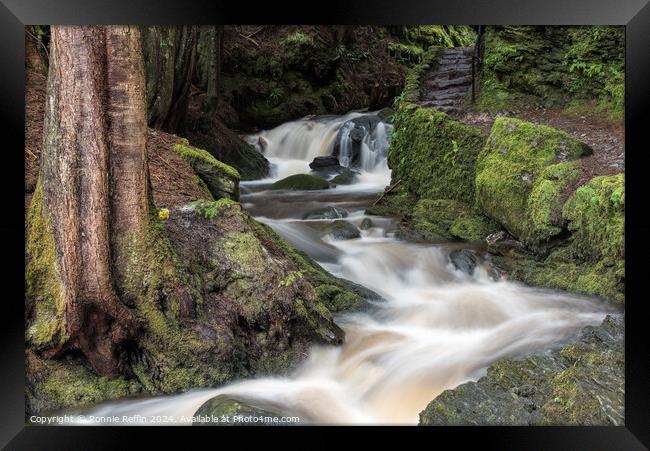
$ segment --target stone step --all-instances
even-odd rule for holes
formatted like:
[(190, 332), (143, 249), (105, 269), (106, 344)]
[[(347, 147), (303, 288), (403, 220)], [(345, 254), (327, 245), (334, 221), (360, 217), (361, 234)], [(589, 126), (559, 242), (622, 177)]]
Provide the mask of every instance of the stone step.
[(465, 97), (469, 89), (461, 89), (463, 90), (443, 91), (433, 91), (425, 92), (423, 96), (428, 100), (434, 100), (457, 99), (461, 99)]
[(455, 65), (443, 66), (438, 66), (438, 70), (434, 72), (437, 74), (444, 74), (450, 72), (459, 72), (463, 71), (467, 73), (471, 73), (471, 64), (459, 64)]
[(436, 106), (434, 107), (445, 106), (453, 106), (457, 104), (457, 101), (453, 99), (447, 99), (443, 100), (426, 100), (421, 104), (424, 106), (429, 107)]
[(471, 65), (472, 59), (470, 58), (439, 58), (441, 59), (437, 59), (438, 67), (445, 67), (455, 65), (470, 65), (471, 68)]
[(452, 86), (460, 86), (471, 85), (472, 78), (470, 74), (469, 76), (465, 76), (452, 79), (440, 79), (431, 81), (427, 81), (423, 82), (423, 86), (430, 88), (444, 88)]

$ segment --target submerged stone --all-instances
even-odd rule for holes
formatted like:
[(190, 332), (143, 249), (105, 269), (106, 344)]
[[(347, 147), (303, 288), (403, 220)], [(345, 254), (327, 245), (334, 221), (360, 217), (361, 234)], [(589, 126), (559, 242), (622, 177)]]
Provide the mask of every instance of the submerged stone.
[(319, 223), (313, 224), (313, 227), (322, 232), (324, 236), (326, 236), (336, 240), (345, 240), (359, 238), (361, 236), (360, 231), (355, 225), (347, 221), (341, 220), (333, 220), (335, 221), (324, 223)]
[(348, 216), (348, 212), (344, 209), (332, 206), (328, 206), (310, 211), (303, 216), (303, 219), (337, 219), (344, 218)]

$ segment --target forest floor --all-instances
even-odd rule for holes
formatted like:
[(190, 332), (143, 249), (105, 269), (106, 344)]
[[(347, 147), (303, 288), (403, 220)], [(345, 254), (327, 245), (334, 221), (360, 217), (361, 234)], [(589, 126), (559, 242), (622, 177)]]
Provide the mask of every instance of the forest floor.
[(579, 140), (589, 145), (593, 149), (593, 154), (580, 159), (581, 176), (573, 183), (577, 186), (598, 175), (613, 175), (625, 171), (625, 132), (623, 123), (614, 123), (600, 119), (596, 116), (581, 116), (568, 113), (562, 108), (537, 109), (532, 107), (520, 109), (516, 112), (490, 113), (467, 110), (456, 115), (456, 118), (462, 122), (478, 127), (488, 135), (495, 119), (500, 114), (537, 124), (544, 125), (564, 131)]

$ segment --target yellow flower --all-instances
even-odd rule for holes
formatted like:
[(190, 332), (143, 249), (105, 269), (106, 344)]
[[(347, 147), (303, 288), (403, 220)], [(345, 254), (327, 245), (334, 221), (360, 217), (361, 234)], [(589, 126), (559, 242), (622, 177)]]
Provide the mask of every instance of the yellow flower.
[(168, 219), (170, 215), (170, 213), (168, 209), (164, 208), (158, 211), (158, 215), (159, 219), (164, 220)]

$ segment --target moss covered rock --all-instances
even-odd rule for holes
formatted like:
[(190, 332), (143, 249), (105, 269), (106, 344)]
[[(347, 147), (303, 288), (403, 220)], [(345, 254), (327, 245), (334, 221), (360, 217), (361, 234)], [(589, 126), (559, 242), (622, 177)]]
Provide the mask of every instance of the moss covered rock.
[(521, 258), (507, 259), (504, 264), (510, 268), (512, 277), (534, 285), (564, 289), (602, 297), (620, 304), (624, 304), (625, 260), (625, 197), (624, 174), (620, 174), (613, 176), (602, 176), (594, 178), (586, 184), (578, 188), (565, 204), (562, 210), (562, 216), (572, 236), (561, 246), (554, 248), (546, 259)]
[(474, 200), (476, 160), (485, 141), (485, 137), (478, 128), (461, 123), (452, 119), (444, 113), (406, 103), (399, 106), (394, 118), (394, 127), (388, 152), (389, 165), (393, 171), (392, 178), (395, 182), (401, 179), (401, 185), (409, 192), (420, 198), (461, 200), (471, 204)]
[(315, 190), (328, 189), (330, 184), (325, 179), (307, 174), (296, 174), (278, 181), (272, 184), (271, 189), (276, 190)]
[(179, 155), (189, 162), (195, 172), (203, 181), (207, 186), (210, 192), (215, 199), (228, 198), (235, 200), (239, 200), (239, 183), (240, 177), (238, 171), (232, 167), (218, 160), (205, 150), (190, 146), (189, 144), (176, 144), (172, 147)]
[(445, 391), (432, 401), (420, 415), (420, 425), (599, 425), (618, 426), (624, 424), (624, 322), (622, 317), (608, 316), (599, 327), (589, 326), (583, 329), (577, 341), (544, 355), (536, 355), (520, 360), (501, 360), (488, 367), (486, 375), (476, 382), (469, 382)]
[(257, 425), (262, 426), (285, 425), (288, 423), (280, 423), (280, 418), (286, 415), (281, 413), (272, 411), (269, 407), (259, 407), (253, 402), (225, 395), (219, 395), (207, 401), (196, 411), (194, 415), (198, 419), (192, 424), (196, 426), (244, 426)]
[(27, 412), (53, 413), (62, 409), (93, 405), (108, 400), (128, 397), (148, 392), (136, 379), (128, 380), (124, 378), (110, 379), (98, 376), (93, 370), (88, 368), (74, 358), (56, 361), (41, 358), (29, 350), (26, 353), (26, 394)]
[(490, 234), (499, 230), (499, 226), (488, 218), (470, 208), (461, 201), (442, 199), (422, 199), (415, 205), (410, 223), (413, 229), (421, 234), (425, 240), (432, 242), (441, 241), (448, 241), (458, 239), (469, 241), (475, 241), (482, 240)]
[(476, 168), (476, 204), (485, 214), (501, 224), (515, 237), (532, 246), (547, 241), (561, 230), (561, 214), (558, 213), (563, 203), (562, 195), (569, 182), (579, 175), (575, 165), (568, 163), (590, 153), (588, 146), (563, 132), (549, 127), (528, 123), (514, 118), (498, 117), (493, 125), (490, 136), (479, 156)]

